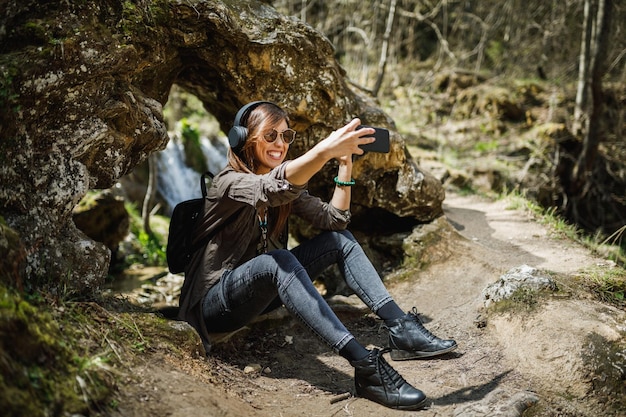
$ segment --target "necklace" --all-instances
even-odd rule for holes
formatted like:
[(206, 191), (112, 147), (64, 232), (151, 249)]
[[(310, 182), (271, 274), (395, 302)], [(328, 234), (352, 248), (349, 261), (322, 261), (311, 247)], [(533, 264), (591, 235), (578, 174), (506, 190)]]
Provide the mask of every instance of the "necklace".
[(268, 209), (264, 209), (263, 218), (258, 210), (257, 215), (259, 222), (259, 226), (261, 230), (261, 240), (257, 248), (257, 254), (267, 253), (268, 243), (267, 236), (268, 230), (267, 213)]

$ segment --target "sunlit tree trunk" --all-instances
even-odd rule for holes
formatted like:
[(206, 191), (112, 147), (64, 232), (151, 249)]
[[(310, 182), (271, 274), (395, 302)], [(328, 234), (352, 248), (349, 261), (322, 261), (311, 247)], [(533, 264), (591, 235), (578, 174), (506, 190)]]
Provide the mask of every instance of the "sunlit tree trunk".
[[(585, 22), (592, 22), (591, 37), (589, 44), (589, 58), (585, 60), (589, 63), (588, 78), (587, 84), (591, 94), (591, 102), (582, 108), (585, 117), (582, 126), (583, 132), (583, 147), (574, 169), (573, 176), (573, 183), (580, 185), (586, 182), (586, 178), (591, 172), (603, 134), (601, 117), (603, 108), (602, 78), (606, 71), (606, 65), (610, 26), (610, 19), (614, 0), (597, 0), (597, 5), (593, 8), (596, 17)], [(587, 4), (592, 0), (586, 0)]]
[(149, 174), (146, 192), (143, 203), (142, 212), (143, 229), (146, 234), (152, 235), (152, 231), (150, 225), (150, 214), (155, 195), (156, 195), (157, 167), (156, 154), (152, 153), (148, 159)]
[(574, 134), (578, 136), (582, 133), (585, 117), (587, 112), (589, 83), (590, 48), (592, 36), (593, 20), (592, 4), (595, 0), (584, 0), (583, 23), (583, 27), (581, 43), (581, 48), (579, 58), (579, 72), (574, 117), (572, 130)]
[(393, 23), (395, 15), (396, 5), (396, 0), (390, 0), (390, 6), (386, 24), (386, 29), (384, 34), (379, 63), (377, 76), (375, 84), (372, 90), (373, 94), (377, 96), (380, 89), (385, 72), (388, 54), (389, 44), (390, 35), (393, 27)]

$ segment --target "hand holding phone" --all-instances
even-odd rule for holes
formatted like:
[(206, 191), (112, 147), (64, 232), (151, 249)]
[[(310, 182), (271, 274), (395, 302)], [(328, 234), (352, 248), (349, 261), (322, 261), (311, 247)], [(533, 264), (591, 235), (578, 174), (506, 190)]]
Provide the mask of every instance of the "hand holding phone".
[(375, 133), (364, 137), (374, 137), (375, 141), (369, 144), (359, 145), (360, 148), (367, 152), (389, 153), (390, 149), (390, 143), (389, 132), (387, 129), (362, 125), (358, 127), (357, 126), (357, 130), (363, 128), (371, 128), (375, 129)]

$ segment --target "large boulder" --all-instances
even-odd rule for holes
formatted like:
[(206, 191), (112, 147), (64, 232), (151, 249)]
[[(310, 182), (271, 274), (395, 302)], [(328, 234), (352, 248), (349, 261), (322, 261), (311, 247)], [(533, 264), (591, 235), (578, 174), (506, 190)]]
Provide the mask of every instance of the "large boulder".
[[(371, 154), (355, 163), (354, 210), (366, 217), (368, 208), (390, 213), (392, 219), (427, 222), (440, 215), (444, 194), (441, 183), (412, 163), (391, 118), (382, 111), (373, 99), (347, 82), (329, 41), (305, 23), (279, 14), (267, 4), (254, 1), (138, 1), (66, 2), (25, 0), (18, 2), (1, 1), (0, 44), (0, 214), (19, 235), (26, 252), (25, 280), (34, 286), (49, 283), (81, 292), (97, 289), (106, 275), (111, 253), (104, 244), (94, 242), (75, 227), (71, 212), (88, 190), (108, 188), (153, 152), (163, 149), (169, 139), (161, 110), (174, 83), (196, 95), (227, 132), (240, 105), (259, 99), (275, 101), (288, 110), (301, 139), (293, 148), (294, 155), (305, 151), (319, 139), (357, 115), (367, 124), (391, 128), (392, 146), (390, 154)], [(312, 190), (328, 194), (332, 164), (311, 182)]]

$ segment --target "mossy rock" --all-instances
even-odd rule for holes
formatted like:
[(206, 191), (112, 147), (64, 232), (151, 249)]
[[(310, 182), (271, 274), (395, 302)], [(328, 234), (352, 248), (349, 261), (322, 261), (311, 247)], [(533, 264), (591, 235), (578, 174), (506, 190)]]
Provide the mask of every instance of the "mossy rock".
[(404, 239), (402, 246), (405, 254), (404, 263), (404, 268), (415, 268), (420, 269), (431, 264), (444, 261), (450, 257), (452, 253), (451, 249), (453, 233), (453, 229), (445, 216), (441, 216), (430, 223), (423, 224), (414, 228), (412, 233)]
[(103, 243), (112, 251), (116, 251), (119, 244), (128, 235), (130, 220), (123, 199), (115, 196), (109, 191), (102, 192), (89, 192), (73, 210), (73, 218), (75, 225), (88, 236), (96, 241)]
[(24, 276), (24, 271), (26, 263), (26, 251), (17, 232), (6, 224), (4, 218), (0, 216), (0, 282), (10, 286), (21, 287), (21, 277)]
[(80, 341), (68, 336), (67, 331), (53, 316), (50, 312), (35, 306), (16, 293), (0, 285), (0, 355), (3, 359), (0, 363), (0, 390), (3, 394), (0, 398), (0, 406), (3, 416), (39, 416), (84, 414), (96, 403), (100, 403), (109, 394), (109, 389), (101, 377), (101, 370), (89, 365), (90, 358), (85, 358), (77, 351)]

